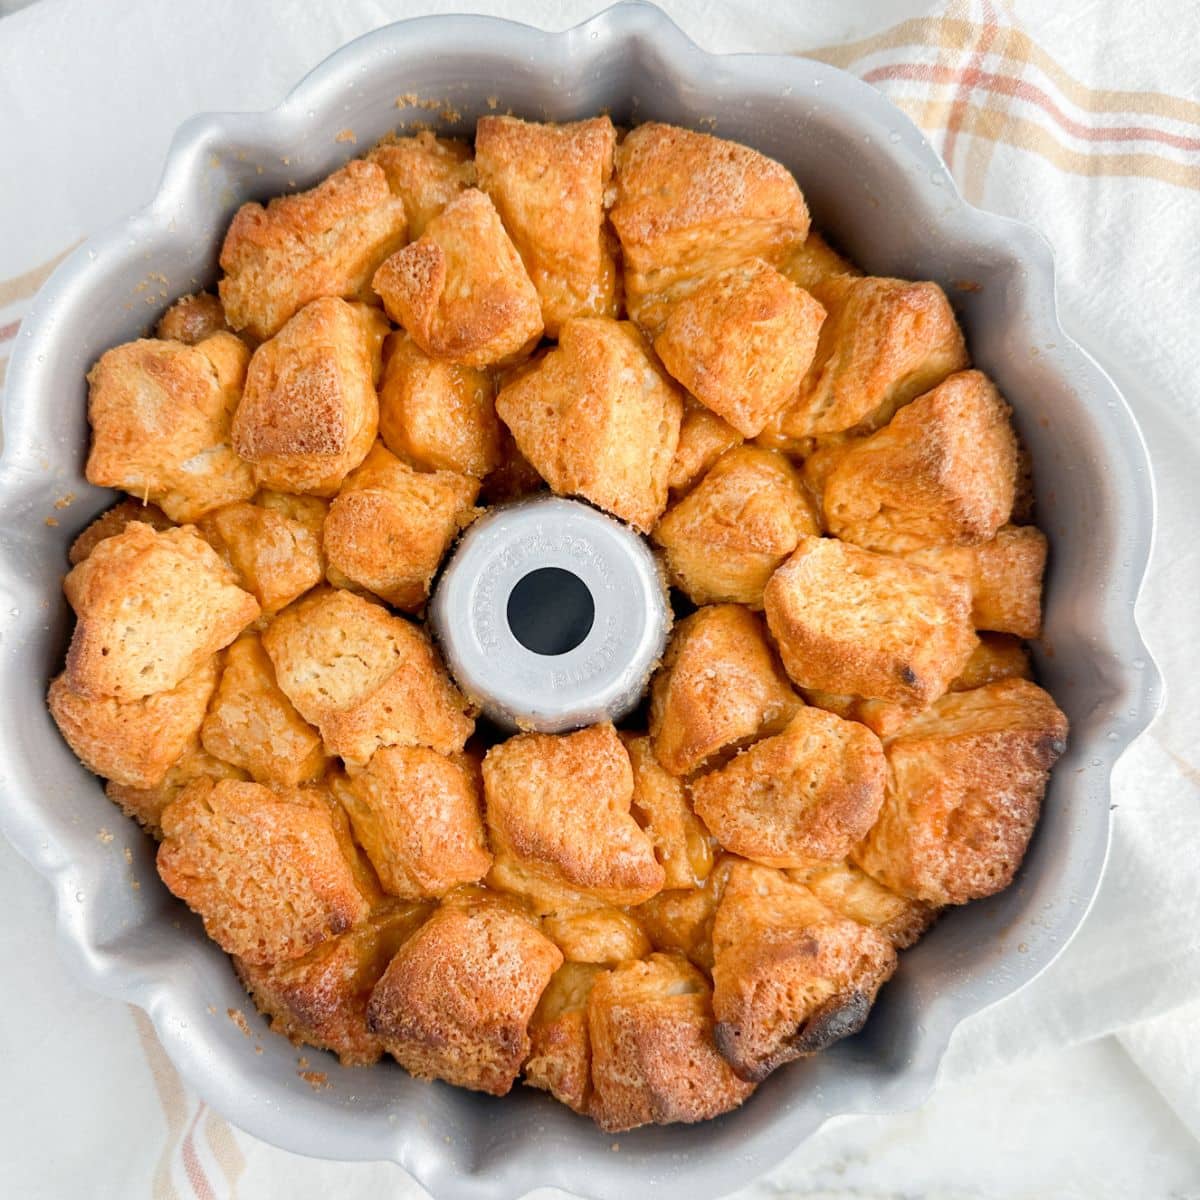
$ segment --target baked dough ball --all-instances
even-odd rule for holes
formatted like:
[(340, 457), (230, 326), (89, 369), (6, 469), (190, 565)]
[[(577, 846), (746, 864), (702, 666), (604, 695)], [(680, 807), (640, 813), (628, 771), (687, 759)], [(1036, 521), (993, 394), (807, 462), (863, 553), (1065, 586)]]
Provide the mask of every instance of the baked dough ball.
[(429, 223), (421, 237), (387, 259), (375, 274), (372, 282), (392, 320), (403, 325), (422, 350), (431, 356), (477, 367), (516, 360), (533, 348), (543, 331), (539, 297), (488, 195), (471, 188), (452, 201)]
[(477, 121), (475, 149), (479, 186), (490, 195), (539, 295), (546, 335), (554, 338), (565, 319), (581, 316), (617, 316), (617, 275), (610, 238), (606, 229), (604, 200), (612, 175), (616, 134), (608, 116), (564, 124), (534, 123), (507, 116), (486, 116)]
[(524, 1066), (524, 1078), (528, 1085), (550, 1092), (556, 1099), (578, 1113), (586, 1115), (591, 1096), (591, 1055), (587, 1016), (588, 1001), (593, 985), (606, 968), (591, 963), (565, 962), (552, 977), (529, 1024), (531, 1050)]
[[(969, 690), (1000, 679), (1013, 678), (1032, 679), (1032, 670), (1028, 654), (1018, 640), (1002, 635), (983, 633), (960, 673), (949, 685), (949, 692)], [(810, 704), (834, 713), (846, 719), (862, 722), (882, 739), (888, 739), (900, 731), (904, 725), (927, 706), (923, 704), (888, 701), (836, 694), (806, 689), (804, 695)]]
[(65, 677), (70, 689), (89, 699), (107, 695), (126, 702), (175, 688), (260, 615), (255, 599), (237, 586), (233, 574), (192, 527), (159, 531), (135, 521), (118, 534), (103, 541), (64, 578), (64, 591), (78, 618), (68, 650)]
[(968, 367), (968, 357), (961, 332), (945, 295), (936, 284), (870, 276), (858, 278), (839, 274), (813, 286), (813, 295), (827, 311), (815, 356), (794, 402), (768, 428), (793, 440), (851, 430), (869, 432), (886, 424), (903, 404), (936, 386), (950, 374)]
[(152, 500), (174, 521), (190, 522), (211, 509), (254, 494), (252, 471), (237, 457), (230, 442), (230, 424), (242, 393), (250, 352), (233, 334), (217, 333), (195, 346), (147, 339), (127, 343), (105, 352), (89, 373), (88, 413), (93, 438), (84, 474), (96, 486), (121, 488), (145, 501)]
[(542, 920), (541, 929), (561, 950), (566, 961), (614, 966), (626, 961), (643, 957), (651, 952), (651, 944), (636, 919), (623, 910), (609, 906), (569, 910), (547, 914)]
[(342, 589), (318, 589), (294, 604), (274, 619), (263, 635), (262, 642), (275, 667), (278, 684), (304, 718), (319, 729), (328, 752), (353, 765), (366, 764), (379, 746), (425, 745), (447, 755), (461, 750), (475, 725), (466, 702), (453, 685), (425, 633), (411, 622), (391, 614), (382, 606)]
[(799, 287), (810, 291), (832, 276), (841, 275), (860, 276), (864, 273), (850, 261), (839, 254), (814, 230), (810, 230), (807, 239), (787, 256), (778, 267), (780, 271)]
[(1010, 525), (1000, 529), (992, 540), (970, 546), (934, 546), (907, 553), (905, 558), (930, 569), (965, 580), (971, 593), (971, 621), (977, 629), (1009, 633), (1028, 640), (1040, 637), (1042, 613), (1042, 583), (1047, 554), (1046, 536), (1035, 527)]
[(685, 396), (678, 443), (668, 476), (668, 485), (672, 494), (684, 493), (701, 478), (725, 451), (739, 444), (743, 440), (736, 430), (713, 412), (690, 397)]
[(740, 860), (722, 852), (703, 884), (698, 888), (665, 890), (631, 911), (657, 951), (680, 953), (710, 974), (713, 966), (712, 943), (712, 924), (732, 865)]
[(201, 518), (197, 526), (202, 535), (232, 569), (240, 585), (254, 596), (264, 614), (271, 615), (285, 607), (320, 581), (323, 575), (323, 562), (319, 536), (315, 536), (309, 525), (276, 508), (241, 502), (225, 506)]
[(763, 736), (780, 732), (804, 704), (792, 689), (766, 639), (761, 620), (741, 605), (705, 606), (675, 626), (660, 668), (651, 682), (649, 728), (656, 758), (665, 770), (678, 777), (693, 773), (721, 754), (727, 755)]
[(653, 358), (648, 346), (633, 324), (600, 318), (580, 318), (567, 321), (561, 328), (559, 344), (499, 392), (495, 409), (513, 434), (520, 451), (557, 494), (579, 496), (647, 532), (666, 508), (668, 476), (677, 446), (682, 412), (682, 397)]
[(1027, 680), (1008, 679), (969, 691), (948, 694), (904, 727), (886, 746), (889, 768), (887, 792), (878, 822), (852, 856), (856, 864), (895, 892), (936, 905), (963, 903), (994, 894), (1010, 885), (1033, 833), (1051, 766), (1066, 747), (1067, 719), (1047, 693)]
[(373, 1065), (383, 1053), (382, 1042), (367, 1028), (367, 1006), (372, 991), (395, 954), (428, 915), (428, 905), (395, 903), (382, 907), (346, 933), (325, 941), (302, 958), (259, 966), (234, 958), (235, 969), (258, 1009), (271, 1019), (271, 1029), (297, 1043), (335, 1052), (344, 1066)]
[(419, 1079), (438, 1078), (462, 1087), (502, 1096), (510, 1090), (531, 1046), (527, 1027), (543, 991), (562, 961), (562, 954), (526, 919), (504, 906), (488, 903), (441, 906), (400, 949), (374, 990), (368, 1008), (368, 1027), (402, 1066)]
[(345, 932), (369, 915), (372, 899), (363, 881), (345, 819), (320, 789), (271, 789), (260, 784), (202, 778), (191, 782), (162, 815), (164, 838), (158, 851), (157, 868), (166, 886), (202, 917), (207, 934), (224, 949), (252, 964), (266, 964), (300, 957), (328, 938)]
[(387, 448), (401, 460), (418, 469), (451, 471), (483, 478), (500, 466), (502, 460), (501, 427), (495, 413), (493, 384), (487, 372), (427, 356), (406, 333), (390, 334), (385, 351), (385, 366), (379, 392), (379, 433)]
[(992, 538), (1010, 516), (1016, 491), (1017, 447), (1010, 420), (1011, 411), (989, 379), (976, 370), (956, 373), (900, 410), (886, 427), (853, 445), (842, 455), (825, 482), (822, 503), (826, 525), (833, 535), (869, 549), (897, 552), (934, 543), (974, 544)]
[(603, 1130), (614, 1133), (649, 1123), (698, 1122), (737, 1108), (755, 1088), (736, 1076), (714, 1046), (711, 988), (702, 973), (681, 956), (652, 954), (647, 960), (629, 962), (596, 978), (588, 999), (588, 1025), (591, 1048), (592, 1093), (589, 1111)]
[(874, 824), (883, 800), (886, 769), (880, 740), (863, 726), (817, 708), (803, 707), (780, 734), (760, 740), (723, 767), (694, 781), (690, 789), (697, 812), (725, 849), (769, 866), (790, 867), (842, 860)]
[(440, 137), (423, 130), (411, 136), (387, 136), (367, 155), (367, 159), (382, 168), (392, 192), (402, 200), (407, 217), (409, 238), (415, 239), (422, 235), (430, 221), (465, 189), (475, 184), (476, 174), (469, 145), (460, 140)]
[(742, 861), (733, 865), (713, 924), (715, 1037), (718, 1048), (740, 1077), (758, 1082), (781, 1064), (817, 1052), (862, 1028), (881, 985), (890, 977), (896, 966), (896, 952), (887, 937), (877, 930), (840, 916), (822, 904), (806, 886), (790, 881), (782, 872)]
[(376, 268), (407, 239), (404, 202), (392, 195), (384, 171), (374, 163), (354, 159), (308, 191), (272, 199), (266, 207), (253, 202), (242, 205), (229, 227), (220, 254), (220, 268), (226, 273), (219, 283), (219, 291), (229, 325), (261, 341), (274, 336), (296, 312), (318, 298), (368, 299), (368, 285)]
[(610, 723), (563, 735), (520, 734), (490, 749), (483, 762), (486, 815), (495, 861), (489, 880), (492, 887), (522, 895), (543, 913), (577, 901), (617, 905), (636, 904), (662, 889), (665, 871), (655, 858), (653, 845), (630, 814), (634, 778), (627, 753)]
[(546, 483), (521, 452), (507, 427), (500, 424), (500, 463), (484, 480), (481, 489), (481, 496), (485, 504), (498, 504), (520, 499), (544, 489)]
[(200, 292), (182, 297), (171, 305), (160, 319), (155, 329), (155, 338), (178, 341), (188, 345), (196, 345), (215, 333), (229, 330), (223, 307), (219, 298), (211, 293)]
[(969, 592), (961, 580), (936, 573), (894, 557), (872, 553), (833, 539), (801, 536), (796, 552), (772, 577), (764, 592), (764, 613), (787, 672), (797, 686), (878, 699), (927, 703), (940, 696), (966, 663), (976, 642), (969, 619)]
[(211, 656), (173, 688), (124, 702), (107, 696), (87, 697), (73, 690), (64, 674), (57, 677), (49, 688), (48, 705), (57, 726), (76, 755), (89, 770), (120, 785), (141, 789), (157, 786), (195, 738), (217, 681), (216, 660)]
[(785, 167), (748, 147), (698, 132), (650, 121), (629, 132), (616, 150), (616, 201), (609, 215), (622, 245), (626, 301), (630, 317), (654, 336), (661, 328), (674, 302), (696, 289), (706, 276), (758, 256), (773, 266), (783, 260), (808, 234), (809, 216), (801, 191)]
[(795, 549), (802, 535), (819, 535), (820, 527), (798, 472), (782, 454), (757, 446), (739, 445), (725, 452), (691, 491), (668, 509), (653, 531), (653, 540), (663, 548), (671, 581), (697, 604), (736, 602), (761, 610), (763, 590), (774, 571)]
[(146, 788), (123, 785), (109, 779), (105, 789), (105, 795), (127, 815), (133, 818), (156, 840), (162, 839), (162, 814), (191, 781), (200, 778), (245, 780), (247, 776), (245, 772), (208, 754), (201, 746), (198, 736), (194, 735), (186, 749), (172, 765), (159, 783)]
[(757, 436), (772, 418), (793, 401), (815, 353), (825, 311), (816, 300), (757, 257), (709, 277), (674, 305), (653, 346), (669, 372), (695, 397), (746, 437)]
[(472, 506), (480, 488), (478, 479), (448, 471), (420, 472), (397, 459), (382, 444), (377, 442), (361, 466), (347, 477), (325, 520), (323, 534), (328, 580), (338, 586), (361, 586), (401, 609), (415, 611), (423, 605), (429, 594), (431, 581), (453, 539), (479, 512)]
[(634, 778), (634, 791), (631, 807), (632, 814), (654, 846), (655, 854), (665, 871), (664, 889), (700, 887), (713, 866), (713, 839), (692, 808), (683, 781), (666, 771), (655, 756), (650, 737), (621, 734), (622, 740), (629, 756)]
[(378, 424), (378, 404), (375, 389), (379, 343), (388, 326), (378, 311), (333, 298), (321, 298), (303, 307), (276, 335), (258, 348), (250, 362), (245, 390), (233, 421), (233, 444), (239, 455), (254, 465), (255, 478), (262, 488), (327, 496), (334, 494), (347, 473), (361, 463), (375, 440)]
[(424, 746), (385, 746), (377, 750), (366, 767), (352, 771), (348, 779), (335, 779), (333, 789), (349, 816), (357, 839), (371, 861), (385, 892), (407, 899), (440, 898), (457, 885), (479, 881), (487, 874), (492, 862), (483, 825), (481, 792), (477, 765), (462, 755), (446, 756)]
[(288, 787), (322, 778), (327, 762), (319, 732), (305, 721), (277, 685), (274, 668), (256, 633), (247, 632), (226, 650), (219, 685), (200, 729), (201, 742), (208, 753), (247, 772), (257, 782)]
[(924, 902), (903, 897), (885, 887), (848, 861), (808, 869), (791, 870), (786, 873), (795, 882), (804, 884), (822, 904), (840, 915), (877, 930), (887, 938), (898, 951), (914, 944), (936, 919), (939, 909)]
[(119, 502), (96, 518), (75, 538), (69, 550), (68, 559), (70, 565), (75, 566), (86, 559), (100, 542), (123, 531), (128, 524), (135, 521), (146, 524), (157, 531), (173, 528), (173, 523), (157, 506), (143, 503), (133, 499), (126, 499)]

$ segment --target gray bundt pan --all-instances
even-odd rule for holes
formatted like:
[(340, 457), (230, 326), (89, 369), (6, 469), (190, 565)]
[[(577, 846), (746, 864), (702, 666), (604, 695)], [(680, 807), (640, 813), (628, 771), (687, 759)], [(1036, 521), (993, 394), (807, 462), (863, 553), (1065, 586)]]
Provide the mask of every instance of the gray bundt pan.
[[(567, 32), (551, 34), (504, 20), (454, 15), (401, 22), (362, 37), (323, 62), (272, 112), (197, 116), (179, 130), (151, 205), (83, 246), (53, 273), (24, 322), (8, 376), (0, 473), (0, 659), (7, 714), (0, 726), (0, 827), (53, 886), (61, 951), (86, 985), (144, 1008), (186, 1082), (240, 1128), (293, 1151), (336, 1159), (394, 1160), (441, 1200), (504, 1200), (545, 1184), (606, 1200), (649, 1194), (698, 1200), (730, 1191), (776, 1163), (832, 1115), (902, 1110), (923, 1101), (955, 1025), (1026, 984), (1055, 958), (1083, 920), (1103, 872), (1109, 837), (1110, 776), (1116, 759), (1154, 716), (1161, 684), (1135, 624), (1134, 607), (1153, 539), (1154, 499), (1148, 456), (1130, 411), (1111, 381), (1058, 324), (1050, 248), (1033, 229), (968, 206), (918, 130), (877, 92), (844, 72), (794, 57), (708, 54), (696, 47), (661, 12), (645, 4), (620, 4)], [(698, 1127), (647, 1128), (614, 1140), (543, 1095), (522, 1087), (500, 1100), (413, 1080), (395, 1065), (343, 1070), (330, 1055), (307, 1052), (331, 1086), (316, 1091), (298, 1075), (297, 1051), (255, 1018), (226, 958), (156, 879), (153, 844), (113, 808), (57, 735), (43, 704), (47, 682), (61, 663), (71, 621), (59, 587), (71, 538), (115, 497), (85, 483), (85, 372), (105, 348), (143, 334), (172, 297), (215, 282), (221, 235), (238, 204), (309, 185), (402, 121), (426, 120), (469, 136), (476, 116), (497, 109), (536, 119), (572, 119), (607, 110), (621, 123), (654, 118), (708, 130), (756, 147), (793, 170), (820, 226), (871, 272), (941, 281), (959, 311), (975, 362), (997, 380), (1034, 455), (1039, 518), (1052, 543), (1040, 677), (1072, 719), (1071, 748), (1055, 770), (1039, 830), (1016, 884), (1003, 895), (950, 913), (902, 962), (861, 1035), (773, 1075), (742, 1110)], [(247, 1009), (254, 1033), (247, 1038), (225, 1012)], [(396, 107), (412, 94), (433, 105)], [(358, 147), (336, 138), (349, 127)]]

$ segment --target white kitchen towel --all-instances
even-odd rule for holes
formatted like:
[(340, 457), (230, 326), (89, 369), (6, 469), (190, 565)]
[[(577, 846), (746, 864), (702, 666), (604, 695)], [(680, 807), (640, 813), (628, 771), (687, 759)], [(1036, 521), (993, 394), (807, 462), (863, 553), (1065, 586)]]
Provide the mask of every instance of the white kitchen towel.
[[(1169, 682), (1167, 712), (1117, 768), (1112, 858), (1099, 898), (1082, 931), (1055, 966), (1021, 993), (962, 1026), (951, 1045), (942, 1076), (953, 1080), (1111, 1032), (1186, 1126), (1200, 1139), (1200, 891), (1195, 863), (1200, 841), (1200, 758), (1193, 729), (1200, 702), (1200, 634), (1194, 612), (1200, 589), (1200, 368), (1200, 76), (1195, 57), (1200, 25), (1194, 0), (925, 4), (904, 0), (817, 0), (801, 5), (675, 0), (662, 6), (707, 50), (808, 54), (858, 73), (910, 113), (945, 158), (969, 201), (1036, 224), (1055, 246), (1063, 322), (1118, 380), (1143, 426), (1156, 467), (1160, 509), (1159, 540), (1138, 617)], [(367, 0), (320, 6), (298, 0), (212, 0), (200, 6), (143, 0), (42, 0), (0, 23), (0, 368), (35, 289), (69, 247), (150, 198), (172, 130), (197, 110), (267, 108), (316, 62), (353, 36), (401, 17), (467, 8), (561, 29), (603, 7), (597, 0), (461, 0), (437, 3)], [(337, 1195), (420, 1195), (393, 1167), (368, 1164), (336, 1173), (274, 1150), (232, 1129), (184, 1090), (142, 1015), (83, 993), (56, 965), (46, 893), (5, 846), (0, 852), (0, 959), (11, 965), (0, 999), (0, 1159), (41, 1196), (215, 1197), (269, 1194), (295, 1196)], [(71, 1133), (43, 1149), (56, 1123)], [(42, 1080), (35, 1096), (22, 1080)]]

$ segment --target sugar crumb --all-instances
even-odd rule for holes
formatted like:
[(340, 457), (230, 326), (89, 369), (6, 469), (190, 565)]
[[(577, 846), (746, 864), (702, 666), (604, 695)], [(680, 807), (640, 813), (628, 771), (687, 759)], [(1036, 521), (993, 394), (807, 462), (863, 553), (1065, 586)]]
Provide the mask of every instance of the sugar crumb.
[(337, 133), (334, 141), (353, 144), (357, 144), (357, 137), (353, 130), (349, 128), (344, 128)]
[(97, 834), (97, 839), (104, 844), (108, 844), (113, 841), (114, 835), (106, 828), (102, 827)]
[(319, 1091), (330, 1087), (327, 1076), (324, 1072), (314, 1071), (300, 1071), (298, 1076), (302, 1079), (315, 1091)]
[(239, 1029), (246, 1037), (251, 1037), (251, 1032), (248, 1023), (244, 1014), (238, 1009), (232, 1007), (227, 1009), (227, 1016)]
[(207, 1006), (207, 1012), (211, 1015), (216, 1015), (217, 1010), (215, 1006), (211, 1004)]
[(64, 509), (70, 506), (76, 500), (76, 496), (73, 492), (69, 492), (55, 500), (54, 505), (55, 509)]
[(499, 104), (499, 97), (495, 95), (491, 95), (486, 98), (486, 103), (489, 110), (495, 110)]
[(132, 850), (127, 845), (124, 849), (124, 857), (127, 864), (132, 864), (133, 860)]

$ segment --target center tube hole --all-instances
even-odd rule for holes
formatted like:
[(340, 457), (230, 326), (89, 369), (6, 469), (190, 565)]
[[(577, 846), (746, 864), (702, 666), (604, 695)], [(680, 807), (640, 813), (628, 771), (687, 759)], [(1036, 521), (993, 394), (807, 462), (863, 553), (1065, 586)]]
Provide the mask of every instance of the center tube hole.
[(519, 580), (510, 593), (507, 604), (507, 620), (514, 637), (523, 647), (539, 655), (554, 656), (565, 654), (582, 643), (592, 628), (595, 616), (594, 600), (586, 584), (571, 572), (555, 567), (535, 569)]

